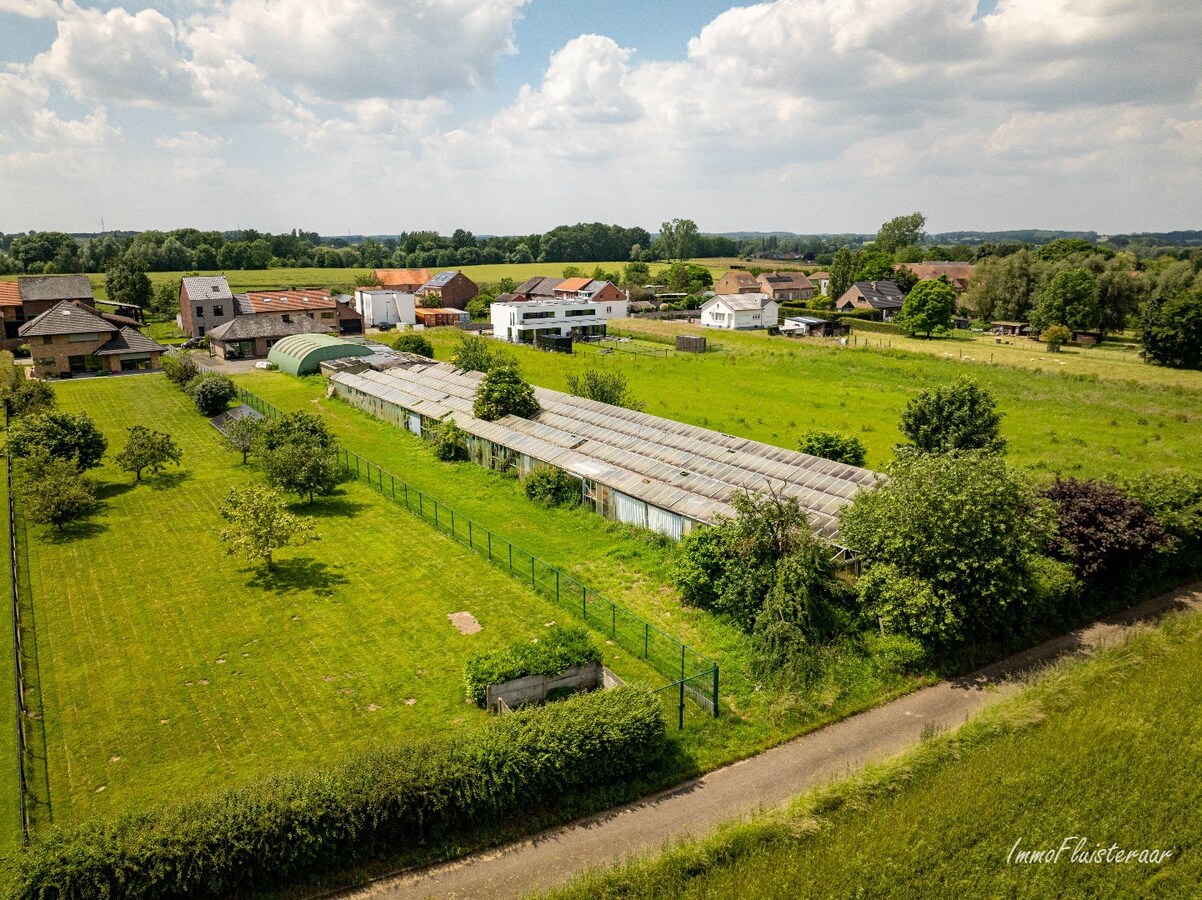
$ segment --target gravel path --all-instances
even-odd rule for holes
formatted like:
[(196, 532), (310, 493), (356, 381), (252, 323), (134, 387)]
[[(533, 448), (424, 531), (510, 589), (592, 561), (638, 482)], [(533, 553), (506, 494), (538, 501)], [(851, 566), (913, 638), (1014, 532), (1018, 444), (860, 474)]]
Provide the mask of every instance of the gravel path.
[(956, 728), (980, 708), (1019, 689), (1017, 676), (1064, 656), (1088, 653), (1119, 637), (1132, 626), (1180, 609), (1202, 609), (1202, 584), (1194, 584), (1006, 659), (963, 678), (925, 688), (649, 798), (540, 833), (534, 837), (433, 868), (387, 878), (341, 897), (358, 899), (397, 900), (404, 898), (512, 898), (559, 885), (588, 869), (655, 852), (684, 837), (703, 835), (719, 824), (783, 804), (795, 796), (861, 768), (866, 763), (887, 759), (919, 743), (926, 733)]

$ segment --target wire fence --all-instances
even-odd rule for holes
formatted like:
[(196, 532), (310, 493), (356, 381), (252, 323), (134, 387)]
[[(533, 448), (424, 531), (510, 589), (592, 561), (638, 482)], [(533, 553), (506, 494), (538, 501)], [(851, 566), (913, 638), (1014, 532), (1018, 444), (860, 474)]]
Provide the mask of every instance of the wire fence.
[[(713, 717), (718, 716), (719, 666), (712, 660), (559, 569), (349, 449), (340, 446), (337, 457), (347, 473), (408, 510), (438, 530), (528, 586), (638, 658), (643, 660), (670, 681), (659, 692), (669, 692), (680, 701), (673, 708), (680, 728), (687, 714), (700, 712)], [(237, 399), (269, 418), (283, 415), (283, 411), (239, 385)]]
[[(12, 463), (11, 455), (5, 451), (8, 542), (13, 651), (14, 657), (14, 678), (19, 806), (23, 842), (29, 842), (28, 790), (26, 776), (25, 761), (29, 746), (26, 733), (27, 715), (25, 704), (25, 685), (21, 625), (18, 558), (15, 503), (13, 490)], [(9, 413), (6, 403), (5, 412), (5, 430), (9, 423)]]

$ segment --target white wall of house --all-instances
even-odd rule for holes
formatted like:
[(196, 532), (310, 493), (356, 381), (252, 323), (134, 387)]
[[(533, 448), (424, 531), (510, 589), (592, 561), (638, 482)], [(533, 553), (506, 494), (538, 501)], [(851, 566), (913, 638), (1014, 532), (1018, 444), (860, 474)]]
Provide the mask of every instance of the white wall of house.
[(494, 336), (510, 342), (531, 342), (535, 332), (569, 335), (575, 330), (604, 325), (609, 319), (626, 317), (628, 304), (624, 301), (594, 303), (586, 300), (549, 300), (517, 303), (493, 303), (490, 308)]
[(354, 297), (355, 308), (364, 318), (364, 327), (379, 327), (383, 324), (392, 326), (403, 325), (411, 326), (415, 324), (415, 297), (413, 293), (385, 290), (356, 290)]
[(767, 300), (760, 309), (745, 310), (733, 309), (723, 298), (721, 294), (702, 304), (700, 321), (702, 326), (731, 330), (746, 330), (775, 327), (779, 324), (779, 304), (773, 300)]

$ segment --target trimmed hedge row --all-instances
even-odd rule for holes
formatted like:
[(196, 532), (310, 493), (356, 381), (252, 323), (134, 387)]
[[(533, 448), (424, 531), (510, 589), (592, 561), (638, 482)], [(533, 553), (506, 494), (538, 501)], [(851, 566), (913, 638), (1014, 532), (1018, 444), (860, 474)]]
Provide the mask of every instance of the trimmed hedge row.
[(573, 666), (581, 666), (602, 662), (602, 653), (592, 642), (586, 630), (581, 626), (557, 627), (550, 629), (538, 643), (519, 641), (500, 649), (473, 654), (466, 662), (464, 673), (468, 694), (481, 708), (485, 705), (488, 686), (531, 675), (554, 676)]
[(536, 805), (643, 773), (659, 761), (665, 746), (665, 727), (658, 700), (647, 690), (624, 687), (504, 716), (477, 732), (364, 753), (335, 768), (270, 780), (182, 806), (54, 832), (32, 845), (19, 859), (19, 877), (12, 896), (26, 900), (92, 900), (96, 898), (215, 898), (281, 886), (325, 869), (383, 855), (463, 830), (499, 821)]
[(839, 312), (832, 309), (821, 309), (785, 304), (780, 307), (781, 318), (799, 316), (807, 316), (826, 319), (872, 320), (879, 314), (875, 311), (855, 309)]
[(847, 320), (840, 319), (846, 324), (850, 325), (853, 331), (859, 331), (901, 336), (905, 336), (905, 332), (898, 326), (890, 323), (875, 321)]

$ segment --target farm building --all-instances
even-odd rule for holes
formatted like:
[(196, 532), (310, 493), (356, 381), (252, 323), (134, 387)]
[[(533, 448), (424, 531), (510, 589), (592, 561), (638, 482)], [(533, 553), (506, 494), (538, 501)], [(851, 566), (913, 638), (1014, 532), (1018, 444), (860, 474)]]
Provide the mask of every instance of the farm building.
[(834, 321), (816, 317), (806, 316), (784, 318), (780, 327), (781, 333), (790, 336), (815, 336), (828, 337), (843, 333), (843, 326)]
[(737, 491), (776, 491), (799, 500), (816, 532), (837, 542), (838, 510), (877, 479), (872, 471), (547, 389), (534, 388), (542, 410), (529, 420), (510, 415), (493, 422), (477, 419), (472, 412), (475, 392), (482, 374), (404, 354), (395, 366), (384, 371), (342, 372), (329, 377), (329, 392), (376, 416), (424, 436), (440, 421), (450, 416), (467, 434), (471, 459), (480, 465), (525, 476), (538, 465), (554, 466), (580, 479), (584, 505), (609, 518), (680, 538), (695, 527), (735, 513), (729, 502)]
[(275, 365), (283, 372), (294, 375), (305, 375), (318, 373), (322, 361), (351, 357), (372, 356), (372, 351), (362, 344), (349, 341), (324, 333), (308, 333), (285, 337), (274, 343), (268, 354), (268, 361)]

